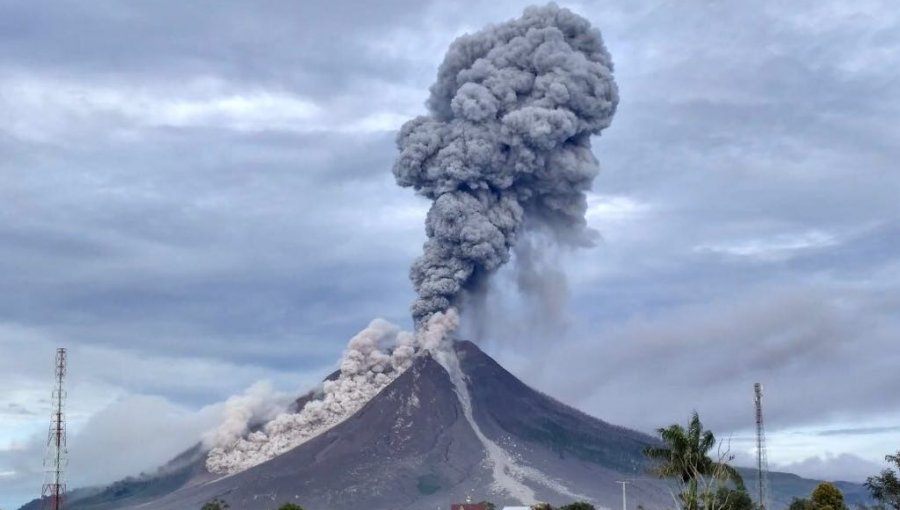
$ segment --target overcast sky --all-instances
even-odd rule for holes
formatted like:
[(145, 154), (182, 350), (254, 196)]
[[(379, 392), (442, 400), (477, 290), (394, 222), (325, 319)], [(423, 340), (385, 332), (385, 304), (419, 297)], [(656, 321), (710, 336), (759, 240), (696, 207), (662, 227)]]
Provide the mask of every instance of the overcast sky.
[[(190, 444), (216, 422), (222, 400), (265, 378), (279, 391), (299, 391), (332, 370), (348, 338), (376, 316), (410, 327), (408, 265), (420, 251), (427, 203), (393, 183), (394, 135), (403, 120), (425, 112), (424, 101), (446, 47), (457, 35), (517, 16), (528, 2), (383, 1), (379, 2), (155, 2), (0, 0), (0, 398), (0, 507), (8, 510), (39, 494), (54, 347), (69, 347), (70, 486), (104, 482), (152, 468)], [(610, 422), (646, 431), (686, 419), (692, 409), (749, 464), (752, 454), (752, 383), (764, 383), (770, 464), (808, 476), (859, 481), (878, 471), (883, 456), (900, 449), (900, 176), (900, 12), (890, 0), (761, 2), (608, 1), (564, 3), (600, 28), (615, 62), (621, 98), (617, 117), (593, 146), (603, 169), (590, 198), (589, 222), (603, 237), (595, 248), (555, 254), (551, 261), (568, 276), (568, 297), (558, 314), (534, 314), (533, 304), (510, 291), (511, 271), (497, 275), (491, 309), (493, 324), (479, 341), (485, 350), (532, 386)]]

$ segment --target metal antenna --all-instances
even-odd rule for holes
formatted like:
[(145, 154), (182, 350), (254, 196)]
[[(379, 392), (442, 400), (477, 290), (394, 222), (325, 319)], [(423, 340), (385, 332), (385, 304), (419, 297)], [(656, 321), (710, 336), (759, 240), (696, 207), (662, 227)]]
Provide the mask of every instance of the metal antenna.
[(617, 481), (615, 482), (622, 485), (622, 508), (623, 510), (627, 510), (626, 493), (626, 485), (630, 483), (630, 481), (625, 480), (627, 481)]
[(52, 394), (53, 408), (49, 430), (46, 455), (44, 460), (45, 474), (45, 481), (42, 487), (42, 508), (50, 510), (62, 510), (66, 489), (64, 470), (67, 462), (66, 433), (64, 406), (66, 395), (63, 384), (66, 371), (66, 348), (58, 348), (56, 352), (55, 365), (55, 382)]
[(767, 510), (768, 506), (768, 469), (762, 406), (762, 385), (755, 382), (754, 387), (757, 436), (757, 471), (758, 493), (758, 503), (761, 510)]

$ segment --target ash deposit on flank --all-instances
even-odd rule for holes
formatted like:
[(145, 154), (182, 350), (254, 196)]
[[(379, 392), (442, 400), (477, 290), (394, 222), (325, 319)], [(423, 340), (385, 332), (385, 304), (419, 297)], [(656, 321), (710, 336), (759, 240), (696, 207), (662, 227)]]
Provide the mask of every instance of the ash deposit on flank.
[[(221, 428), (209, 434), (208, 470), (215, 473), (234, 473), (278, 456), (346, 420), (410, 366), (415, 355), (423, 351), (440, 352), (439, 359), (451, 375), (459, 364), (446, 357), (455, 355), (447, 340), (459, 323), (458, 311), (467, 292), (476, 292), (509, 258), (518, 238), (529, 231), (549, 232), (556, 243), (578, 246), (590, 244), (592, 236), (585, 222), (586, 195), (600, 167), (591, 151), (591, 137), (610, 125), (619, 97), (612, 75), (612, 63), (598, 31), (578, 15), (553, 5), (528, 8), (522, 17), (457, 39), (449, 48), (427, 101), (428, 113), (405, 123), (396, 139), (400, 153), (392, 170), (398, 183), (433, 201), (427, 216), (424, 250), (409, 271), (417, 296), (411, 308), (417, 331), (415, 335), (378, 318), (349, 342), (336, 380), (323, 382), (319, 395), (296, 413), (280, 413), (257, 431), (248, 432), (254, 418), (246, 405), (234, 406), (240, 414), (227, 417)], [(483, 441), (500, 488), (525, 500), (531, 496), (518, 481), (529, 474), (490, 441)], [(457, 387), (460, 400), (467, 405), (467, 391)]]

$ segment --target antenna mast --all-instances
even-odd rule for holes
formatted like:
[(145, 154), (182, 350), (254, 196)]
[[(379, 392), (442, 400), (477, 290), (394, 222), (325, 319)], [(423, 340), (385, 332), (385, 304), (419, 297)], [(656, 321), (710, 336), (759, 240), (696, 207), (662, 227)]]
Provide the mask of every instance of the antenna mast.
[(61, 510), (66, 490), (66, 486), (64, 478), (64, 469), (67, 462), (66, 433), (64, 406), (66, 395), (63, 384), (66, 371), (66, 348), (57, 348), (55, 362), (55, 382), (52, 394), (53, 408), (49, 430), (46, 455), (44, 460), (45, 474), (45, 481), (42, 488), (42, 496), (43, 508), (49, 510)]
[(761, 510), (768, 510), (768, 470), (762, 407), (762, 385), (755, 382), (754, 386), (757, 439), (757, 471), (758, 493), (758, 502)]

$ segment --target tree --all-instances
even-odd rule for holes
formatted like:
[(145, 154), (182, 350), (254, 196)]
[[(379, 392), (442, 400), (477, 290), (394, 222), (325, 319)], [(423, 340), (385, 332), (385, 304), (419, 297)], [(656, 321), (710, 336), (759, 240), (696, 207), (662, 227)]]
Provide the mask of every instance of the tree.
[(716, 444), (714, 434), (710, 431), (704, 430), (696, 410), (692, 415), (687, 427), (676, 424), (656, 430), (665, 446), (645, 447), (644, 454), (650, 459), (658, 463), (651, 471), (661, 478), (675, 478), (679, 480), (683, 489), (679, 495), (683, 507), (688, 510), (710, 509), (715, 503), (715, 495), (719, 481), (732, 481), (739, 490), (744, 490), (743, 479), (735, 469), (726, 463), (734, 458), (719, 447), (717, 459), (713, 459), (709, 456)]
[(728, 487), (720, 486), (716, 492), (713, 504), (713, 508), (721, 510), (758, 510), (756, 505), (747, 491), (743, 489), (735, 489)]
[[(865, 485), (874, 498), (880, 503), (896, 510), (900, 510), (900, 478), (898, 478), (898, 473), (890, 469), (885, 469), (877, 476), (867, 478)], [(900, 450), (894, 455), (889, 455), (885, 456), (885, 460), (889, 463), (897, 466), (898, 471), (900, 471)]]
[(493, 503), (488, 501), (483, 501), (479, 504), (484, 505), (484, 507), (488, 510), (495, 510), (497, 506)]
[(829, 482), (821, 482), (813, 491), (810, 497), (810, 503), (813, 510), (849, 510), (845, 503), (843, 494), (835, 485)]
[(576, 502), (560, 507), (560, 510), (595, 510), (595, 507), (591, 504), (587, 502), (579, 501), (581, 502)]
[(215, 498), (205, 503), (201, 508), (201, 510), (225, 510), (231, 507), (226, 501)]
[(301, 506), (291, 503), (286, 503), (284, 504), (277, 509), (279, 510), (304, 510)]
[(794, 498), (791, 502), (787, 510), (812, 510), (811, 504), (809, 500), (804, 498)]
[(889, 510), (885, 505), (879, 502), (871, 506), (862, 503), (858, 503), (854, 506), (853, 510)]

